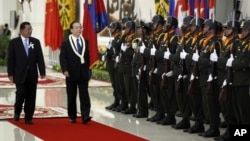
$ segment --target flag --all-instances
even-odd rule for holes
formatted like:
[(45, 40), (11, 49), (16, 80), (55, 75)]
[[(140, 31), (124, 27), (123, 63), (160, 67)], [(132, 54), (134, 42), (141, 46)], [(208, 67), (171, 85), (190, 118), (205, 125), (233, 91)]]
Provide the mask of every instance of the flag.
[(200, 5), (199, 0), (195, 0), (194, 5), (194, 16), (195, 18), (200, 17)]
[(188, 0), (187, 4), (187, 8), (188, 12), (187, 15), (192, 16), (194, 15), (194, 0)]
[(98, 59), (98, 55), (97, 36), (97, 32), (101, 31), (103, 29), (107, 26), (108, 26), (108, 19), (106, 11), (104, 5), (103, 0), (85, 0), (84, 7), (83, 27), (84, 28), (83, 35), (83, 37), (87, 39), (89, 42), (90, 61), (90, 69)]
[(209, 0), (209, 19), (213, 19), (214, 21), (215, 17), (215, 0)]
[(178, 13), (179, 26), (182, 26), (184, 17), (186, 17), (188, 13), (188, 9), (187, 0), (179, 0)]
[(57, 0), (47, 0), (46, 2), (46, 6), (45, 23), (45, 46), (50, 46), (53, 51), (59, 48), (61, 43), (63, 39), (63, 31), (62, 27), (60, 23), (59, 15), (58, 6)]
[(75, 22), (76, 16), (76, 5), (75, 0), (58, 0), (59, 13), (60, 19), (61, 24), (63, 28), (63, 30), (68, 30), (70, 29), (70, 25), (74, 20)]
[(175, 0), (169, 0), (169, 16), (175, 16)]

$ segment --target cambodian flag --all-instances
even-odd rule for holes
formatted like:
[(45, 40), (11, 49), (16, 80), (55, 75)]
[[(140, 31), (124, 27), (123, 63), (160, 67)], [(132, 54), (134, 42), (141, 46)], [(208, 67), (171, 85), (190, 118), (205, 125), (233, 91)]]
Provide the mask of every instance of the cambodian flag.
[(209, 19), (213, 19), (214, 21), (215, 17), (215, 0), (210, 0), (209, 3)]
[(103, 29), (107, 26), (108, 26), (108, 19), (106, 11), (104, 5), (103, 0), (85, 0), (84, 6), (84, 10), (83, 27), (84, 28), (83, 33), (83, 37), (87, 39), (89, 42), (90, 61), (90, 68), (92, 68), (92, 66), (98, 59), (98, 52), (97, 37), (97, 33)]

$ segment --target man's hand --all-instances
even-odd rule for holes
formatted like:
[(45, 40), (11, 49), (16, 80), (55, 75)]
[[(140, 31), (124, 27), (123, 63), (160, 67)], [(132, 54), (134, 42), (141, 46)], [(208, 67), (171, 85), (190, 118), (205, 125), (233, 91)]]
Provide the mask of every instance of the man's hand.
[(180, 58), (183, 59), (185, 59), (187, 55), (187, 54), (188, 53), (183, 50), (180, 54)]
[(66, 71), (63, 73), (65, 77), (69, 77), (69, 75), (68, 71)]
[(169, 49), (168, 47), (166, 52), (164, 52), (164, 59), (169, 59), (170, 53)]
[(126, 44), (123, 43), (121, 46), (121, 50), (124, 52), (125, 52), (127, 48)]
[(8, 76), (8, 77), (11, 83), (12, 82), (13, 84), (13, 76)]
[(215, 49), (214, 49), (213, 53), (210, 54), (210, 61), (215, 62), (219, 61), (218, 60), (218, 56)]
[(146, 47), (144, 43), (143, 43), (141, 47), (140, 48), (140, 53), (143, 54)]
[(106, 48), (109, 49), (112, 47), (112, 39), (109, 39), (109, 40), (106, 45)]
[(150, 54), (151, 56), (155, 56), (156, 48), (154, 46), (152, 49), (151, 47)]
[(197, 49), (196, 52), (193, 54), (192, 59), (193, 61), (198, 62), (199, 56)]
[(42, 75), (41, 74), (40, 79), (45, 79), (46, 77), (46, 75)]
[(228, 67), (232, 67), (232, 63), (234, 59), (232, 54), (231, 54), (229, 59), (227, 61), (226, 66)]
[(171, 77), (173, 75), (173, 71), (170, 71), (164, 75), (168, 76), (166, 77)]

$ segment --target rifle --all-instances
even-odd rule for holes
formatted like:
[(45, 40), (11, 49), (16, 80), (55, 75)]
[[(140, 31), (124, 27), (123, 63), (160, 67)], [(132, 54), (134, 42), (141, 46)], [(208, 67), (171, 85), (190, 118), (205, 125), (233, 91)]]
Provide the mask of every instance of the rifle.
[[(157, 68), (157, 64), (156, 57), (155, 56), (151, 56), (152, 69), (150, 70), (149, 75), (150, 73), (149, 78), (149, 83), (150, 85), (154, 85), (156, 82), (156, 74), (154, 72)], [(155, 47), (155, 42), (156, 41), (152, 40), (152, 48)], [(153, 38), (151, 39), (155, 39), (154, 36), (155, 36), (153, 33)]]
[[(179, 63), (179, 64), (182, 68), (181, 69), (181, 73), (178, 77), (177, 82), (177, 92), (179, 93), (183, 93), (183, 79), (185, 79), (184, 76), (188, 74), (187, 73), (186, 63), (185, 59), (181, 59)], [(182, 47), (182, 50), (186, 51), (185, 50), (185, 38), (183, 35), (183, 39), (184, 39), (182, 46), (181, 44)]]
[[(221, 90), (219, 96), (219, 101), (225, 101), (227, 100), (228, 90), (231, 85), (232, 85), (232, 81), (233, 73), (232, 67), (226, 67), (226, 77), (224, 81), (227, 83), (225, 85), (223, 81), (223, 84), (221, 88)], [(233, 55), (232, 52), (230, 56), (232, 59)]]
[(150, 74), (152, 74), (148, 77), (150, 77), (149, 83), (150, 85), (154, 85), (156, 82), (156, 74), (154, 72), (157, 68), (157, 64), (156, 57), (155, 56), (151, 56), (152, 62), (152, 69), (150, 70)]
[[(187, 92), (187, 94), (191, 94), (190, 95), (195, 93), (195, 89), (196, 79), (198, 79), (199, 75), (199, 69), (198, 62), (193, 61), (195, 62), (193, 62), (194, 66), (193, 64), (192, 75), (190, 75), (194, 77), (193, 78), (191, 77)], [(196, 43), (196, 53), (198, 53), (199, 52), (198, 41)]]
[[(217, 63), (212, 61), (210, 61), (211, 66), (211, 70), (209, 75), (213, 76), (212, 77), (212, 80), (208, 82), (207, 92), (208, 96), (209, 94), (213, 94), (214, 85), (216, 85), (215, 82), (215, 80), (217, 76)], [(215, 43), (213, 46), (214, 51), (216, 51), (215, 47)]]
[[(142, 54), (141, 53), (142, 63), (142, 64), (140, 68), (138, 69), (140, 70), (138, 76), (139, 74), (139, 80), (142, 80), (146, 78), (145, 76), (146, 70), (146, 57)], [(144, 32), (141, 38), (141, 42), (143, 46), (144, 45)]]
[[(161, 82), (161, 88), (163, 89), (167, 89), (167, 80), (168, 82), (167, 78), (169, 78), (165, 75), (164, 75)], [(165, 74), (169, 72), (170, 70), (170, 63), (169, 59), (164, 59), (165, 67)], [(167, 51), (169, 51), (169, 45), (167, 45), (166, 49), (167, 47)]]

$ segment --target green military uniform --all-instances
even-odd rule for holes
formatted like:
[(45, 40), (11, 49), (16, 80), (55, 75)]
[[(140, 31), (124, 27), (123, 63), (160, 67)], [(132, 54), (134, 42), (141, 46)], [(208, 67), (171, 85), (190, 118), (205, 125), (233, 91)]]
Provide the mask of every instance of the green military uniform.
[[(216, 67), (217, 67), (216, 62), (211, 62), (210, 59), (210, 55), (214, 50), (214, 48), (218, 54), (222, 43), (220, 43), (216, 35), (211, 35), (213, 36), (207, 37), (205, 38), (200, 52), (200, 56), (198, 61), (199, 65), (200, 77), (200, 83), (202, 94), (203, 110), (208, 113), (207, 118), (209, 119), (210, 123), (210, 127), (204, 134), (200, 134), (206, 137), (210, 137), (219, 136), (220, 132), (218, 127), (220, 122), (219, 113), (219, 104), (218, 100), (219, 94), (219, 87), (217, 83), (217, 78), (216, 80), (217, 75), (213, 75), (217, 72)], [(209, 73), (210, 74), (213, 74), (212, 87), (209, 89), (209, 86), (207, 81), (209, 77)], [(211, 91), (211, 93), (210, 94), (210, 89)]]
[[(173, 77), (168, 77), (166, 81), (166, 88), (162, 87), (161, 82), (163, 83), (162, 75), (167, 73), (173, 69), (171, 66), (171, 61), (169, 60), (165, 60), (164, 58), (164, 54), (167, 50), (167, 48), (168, 48), (171, 54), (175, 54), (178, 42), (178, 37), (175, 32), (174, 30), (171, 30), (164, 34), (164, 35), (162, 39), (161, 38), (161, 43), (159, 49), (156, 51), (157, 65), (158, 70), (157, 75), (158, 77), (157, 81), (160, 88), (160, 98), (163, 112), (167, 114), (167, 116), (157, 123), (164, 125), (168, 125), (175, 124), (176, 122), (175, 118), (175, 114), (177, 110), (176, 97), (174, 86), (175, 81)], [(166, 70), (166, 65), (169, 65), (168, 68), (169, 66), (168, 70)]]
[(128, 83), (128, 82), (132, 82), (132, 65), (131, 67), (134, 51), (134, 50), (132, 47), (132, 43), (135, 38), (135, 34), (133, 33), (128, 35), (127, 35), (124, 42), (122, 43), (128, 48), (124, 51), (121, 51), (120, 65), (118, 69), (118, 71), (122, 74), (120, 82), (121, 86), (121, 90), (125, 92), (126, 100), (130, 106), (128, 109), (121, 111), (126, 114), (131, 114), (136, 113), (136, 98), (136, 94), (135, 93), (131, 93), (133, 92), (132, 87), (132, 83)]
[[(136, 57), (133, 58), (137, 58), (138, 56), (138, 59), (136, 63), (136, 68), (135, 72), (138, 77), (137, 83), (138, 83), (137, 101), (137, 107), (138, 111), (137, 114), (133, 115), (135, 117), (139, 118), (148, 117), (148, 99), (149, 89), (148, 76), (146, 72), (146, 70), (144, 70), (144, 66), (145, 68), (147, 61), (146, 63), (146, 59), (137, 49)], [(139, 39), (138, 46), (141, 47), (143, 42), (146, 47), (148, 45), (149, 37), (144, 35), (143, 36), (140, 41)], [(140, 74), (138, 71), (140, 68)]]
[[(178, 79), (174, 82), (176, 82), (176, 98), (178, 107), (183, 116), (183, 118), (177, 125), (173, 126), (174, 128), (179, 129), (186, 129), (190, 127), (189, 117), (191, 116), (191, 111), (189, 103), (189, 96), (187, 95), (187, 91), (189, 83), (191, 72), (190, 74), (190, 69), (191, 65), (190, 60), (184, 59), (180, 59), (180, 54), (183, 50), (188, 53), (192, 52), (191, 43), (192, 45), (192, 39), (190, 35), (190, 32), (188, 32), (184, 34), (180, 40), (178, 47), (176, 51), (176, 54), (172, 56), (170, 56), (170, 59), (173, 60), (174, 63), (176, 67), (176, 72), (178, 77), (175, 77)], [(179, 78), (180, 76), (180, 80)]]
[[(202, 106), (202, 96), (200, 84), (199, 70), (195, 70), (199, 68), (198, 62), (193, 61), (192, 58), (193, 52), (194, 54), (197, 50), (199, 52), (203, 42), (203, 37), (202, 32), (200, 32), (191, 36), (192, 40), (192, 44), (190, 45), (190, 49), (189, 53), (186, 57), (186, 62), (188, 70), (190, 71), (192, 75), (196, 75), (190, 84), (190, 81), (189, 84), (189, 88), (187, 91), (187, 92), (189, 96), (189, 104), (194, 117), (195, 123), (192, 127), (187, 130), (183, 130), (186, 132), (192, 133), (196, 133), (203, 132), (204, 130), (203, 119), (204, 121), (204, 114)], [(199, 72), (194, 72), (194, 71), (198, 71)], [(190, 86), (190, 85), (194, 85), (195, 86)], [(196, 68), (193, 67), (198, 67)], [(196, 74), (193, 73), (198, 73)]]
[(250, 124), (250, 114), (249, 110), (250, 104), (250, 92), (249, 88), (250, 80), (250, 41), (249, 39), (247, 40), (242, 40), (241, 42), (241, 46), (238, 46), (236, 53), (234, 56), (234, 61), (232, 62), (233, 74), (233, 96), (234, 110), (237, 117), (237, 120), (238, 124)]
[(157, 81), (156, 76), (153, 81), (153, 77), (152, 79), (151, 75), (157, 75), (155, 74), (150, 74), (148, 73), (153, 73), (154, 65), (158, 64), (157, 63), (155, 59), (155, 63), (157, 64), (153, 64), (153, 62), (154, 56), (152, 56), (150, 55), (151, 47), (152, 49), (154, 45), (157, 49), (159, 45), (157, 41), (158, 41), (159, 36), (162, 34), (162, 30), (157, 30), (159, 31), (154, 31), (154, 32), (150, 39), (149, 40), (147, 48), (145, 49), (143, 54), (147, 61), (146, 71), (148, 76), (149, 89), (150, 90), (151, 98), (153, 102), (154, 107), (156, 111), (156, 114), (152, 117), (146, 120), (151, 121), (157, 121), (163, 118), (164, 115), (163, 114), (160, 110), (161, 106), (159, 91), (156, 90), (155, 82)]
[(107, 49), (106, 60), (107, 60), (106, 67), (107, 70), (109, 74), (111, 82), (113, 89), (114, 103), (106, 108), (109, 109), (116, 108), (120, 103), (119, 91), (118, 85), (117, 70), (115, 59), (118, 54), (118, 53), (120, 49), (121, 43), (120, 41), (121, 37), (121, 33), (116, 33), (118, 34), (113, 35), (114, 38), (111, 43), (111, 48), (109, 49)]
[[(111, 109), (118, 112), (120, 112), (126, 110), (128, 107), (128, 102), (125, 92), (123, 85), (123, 76), (121, 67), (123, 67), (122, 63), (121, 62), (121, 57), (122, 53), (121, 49), (121, 45), (119, 46), (117, 46), (116, 53), (116, 62), (115, 66), (117, 70), (116, 73), (116, 77), (114, 77), (118, 79), (116, 79), (117, 83), (118, 94), (121, 101), (120, 105), (118, 107)], [(123, 34), (122, 34), (120, 39), (119, 41), (122, 45), (122, 43), (126, 41), (125, 40), (126, 36)]]

